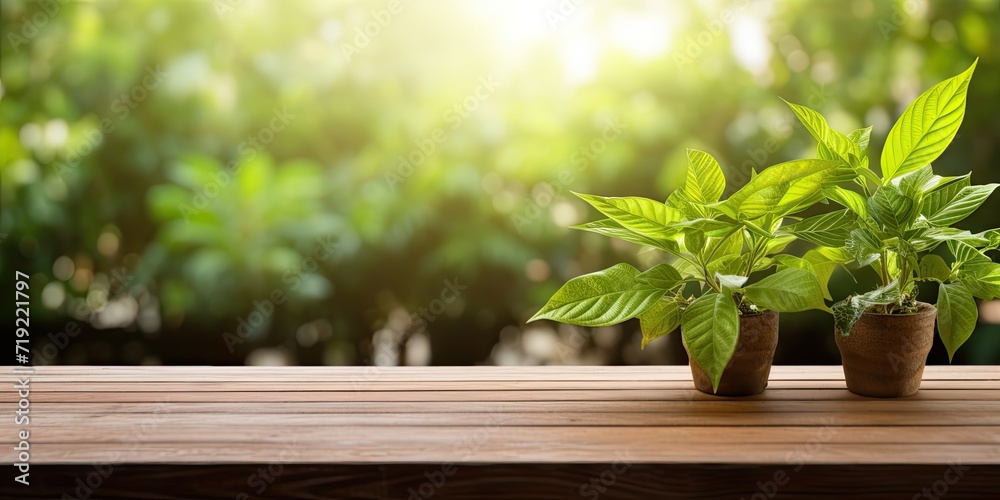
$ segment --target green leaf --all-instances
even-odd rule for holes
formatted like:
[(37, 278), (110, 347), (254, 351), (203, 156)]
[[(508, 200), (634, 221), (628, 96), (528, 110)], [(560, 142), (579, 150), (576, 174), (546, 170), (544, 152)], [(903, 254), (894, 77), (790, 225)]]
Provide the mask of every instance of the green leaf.
[(793, 234), (799, 238), (819, 246), (834, 247), (843, 247), (850, 234), (851, 230), (857, 220), (857, 216), (851, 210), (846, 209), (810, 217), (794, 224), (785, 227), (781, 231)]
[(935, 206), (931, 209), (925, 209), (924, 214), (930, 224), (937, 226), (949, 226), (967, 217), (980, 207), (1000, 184), (991, 184), (963, 187), (947, 202), (940, 204), (940, 200), (935, 199)]
[(702, 281), (705, 279), (700, 267), (689, 261), (685, 260), (678, 260), (672, 263), (672, 264), (685, 279), (694, 278), (695, 280)]
[(937, 255), (929, 254), (922, 257), (919, 263), (919, 275), (926, 279), (932, 279), (941, 282), (945, 282), (950, 278), (951, 270), (943, 258)]
[[(885, 264), (889, 277), (897, 276), (900, 272), (899, 261), (899, 254), (889, 248), (885, 253)], [(881, 273), (881, 262), (874, 262), (870, 265), (876, 273)], [(919, 262), (918, 264), (914, 267), (919, 267)]]
[(682, 283), (683, 279), (679, 271), (671, 265), (667, 263), (661, 263), (636, 276), (636, 281), (657, 288), (665, 290), (672, 290)]
[(890, 186), (880, 186), (867, 202), (869, 215), (884, 229), (897, 236), (911, 225), (917, 216), (915, 201), (901, 193), (897, 187), (889, 185)]
[(852, 296), (832, 306), (835, 323), (842, 336), (848, 336), (854, 325), (864, 313), (868, 307), (875, 305), (882, 305), (897, 302), (900, 298), (898, 282), (894, 281), (888, 285), (862, 295)]
[(982, 256), (986, 260), (992, 260), (985, 255), (987, 251), (996, 249), (1000, 244), (997, 237), (1000, 237), (1000, 229), (993, 229), (974, 234), (962, 229), (955, 237), (948, 240), (950, 242), (959, 242), (974, 247), (978, 254)]
[(858, 193), (839, 186), (832, 186), (823, 189), (823, 194), (830, 199), (849, 209), (860, 217), (867, 217), (867, 209), (865, 197)]
[(665, 294), (664, 290), (637, 283), (636, 278), (639, 273), (635, 268), (627, 264), (618, 264), (608, 269), (574, 278), (561, 287), (541, 310), (532, 317), (529, 322), (541, 319), (548, 319), (566, 323), (584, 326), (606, 326), (620, 323), (638, 315), (650, 307)]
[(961, 283), (949, 283), (940, 285), (937, 303), (937, 318), (939, 335), (947, 350), (951, 361), (956, 351), (971, 335), (977, 322), (978, 312), (975, 300), (967, 288)]
[[(723, 266), (718, 266), (715, 270), (718, 274), (725, 275), (741, 275), (746, 272), (750, 262), (750, 253), (743, 253), (736, 258), (728, 261)], [(773, 260), (769, 257), (762, 257), (758, 256), (755, 260), (753, 269), (749, 270), (751, 275), (754, 272), (770, 268)]]
[(960, 240), (952, 239), (948, 239), (947, 245), (955, 259), (953, 264), (953, 268), (959, 268), (972, 261), (991, 261), (988, 257), (979, 250), (971, 245)]
[(789, 267), (794, 268), (804, 269), (812, 272), (814, 268), (810, 262), (803, 258), (798, 257), (786, 254), (781, 254), (773, 257), (772, 262), (776, 265), (778, 271)]
[(641, 348), (644, 348), (650, 342), (670, 333), (680, 325), (681, 319), (681, 307), (678, 301), (671, 299), (664, 299), (658, 301), (651, 307), (639, 315), (640, 325), (643, 337), (642, 336)]
[(984, 300), (992, 300), (1000, 297), (1000, 264), (992, 262), (987, 259), (973, 259), (964, 263), (961, 268), (959, 275), (960, 280), (974, 296)]
[(824, 302), (824, 296), (820, 283), (814, 270), (795, 267), (788, 267), (744, 288), (744, 294), (755, 304), (764, 308), (781, 312), (796, 312), (812, 309), (829, 310)]
[[(933, 174), (932, 166), (928, 164), (915, 171), (892, 180), (892, 184), (899, 186), (902, 192), (910, 198), (918, 199), (924, 196), (934, 195), (930, 206), (931, 213), (936, 213), (959, 193), (963, 187), (969, 186), (970, 173), (962, 176), (946, 177)], [(929, 213), (921, 204), (921, 213)]]
[(642, 245), (662, 248), (667, 242), (647, 237), (630, 231), (611, 219), (603, 219), (571, 227), (572, 228), (600, 234), (625, 241)]
[(716, 278), (722, 290), (731, 294), (741, 289), (748, 279), (746, 276), (734, 275), (727, 275), (716, 273)]
[(845, 250), (840, 248), (821, 247), (809, 250), (803, 255), (803, 259), (811, 263), (819, 281), (826, 300), (833, 300), (829, 290), (829, 282), (833, 272), (838, 266), (850, 261), (853, 257)]
[(859, 178), (857, 181), (859, 185), (866, 185), (868, 181), (877, 186), (881, 184), (881, 178), (871, 170), (867, 168), (860, 168), (855, 171), (859, 174)]
[(646, 198), (638, 197), (604, 197), (593, 195), (574, 193), (582, 199), (626, 229), (651, 238), (668, 238), (677, 232), (667, 226), (681, 220), (685, 217), (679, 210), (669, 207), (663, 203)]
[(1000, 229), (991, 229), (985, 231), (981, 233), (983, 237), (987, 238), (990, 242), (987, 247), (987, 249), (995, 249), (1000, 247)]
[(931, 189), (926, 189), (920, 211), (924, 217), (929, 217), (943, 210), (962, 189), (971, 185), (970, 180), (971, 174), (967, 174), (963, 176), (946, 178), (936, 186)]
[(697, 229), (704, 232), (707, 237), (716, 237), (725, 234), (737, 226), (733, 222), (706, 218), (698, 218), (698, 219), (678, 221), (670, 224), (668, 234), (675, 236), (679, 233), (689, 229)]
[(844, 246), (844, 250), (850, 253), (859, 266), (866, 266), (870, 264), (880, 257), (883, 245), (880, 239), (868, 229), (862, 226), (852, 230), (849, 237)]
[(897, 186), (902, 194), (907, 197), (914, 200), (920, 200), (925, 192), (931, 187), (932, 181), (936, 177), (933, 173), (931, 165), (926, 165), (910, 173), (897, 178), (892, 181), (892, 184)]
[(790, 182), (787, 189), (771, 210), (770, 216), (776, 218), (800, 212), (819, 202), (824, 201), (823, 188), (830, 183), (827, 176), (819, 173)]
[(790, 243), (795, 240), (795, 236), (790, 234), (779, 234), (768, 239), (765, 248), (765, 254), (770, 255), (782, 251)]
[(966, 104), (966, 92), (978, 59), (967, 70), (932, 87), (917, 98), (903, 113), (889, 132), (881, 157), (881, 166), (883, 174), (882, 184), (886, 185), (894, 178), (917, 169), (934, 161), (950, 143), (956, 134), (964, 117)]
[(840, 166), (820, 173), (807, 176), (791, 181), (787, 190), (773, 210), (772, 217), (778, 218), (804, 210), (819, 202), (824, 201), (824, 188), (855, 179), (856, 175), (854, 169), (845, 165)]
[(688, 165), (685, 183), (681, 191), (686, 199), (691, 202), (703, 205), (718, 202), (725, 189), (725, 178), (720, 164), (708, 153), (693, 149), (687, 149)]
[(791, 186), (790, 182), (780, 184), (766, 187), (758, 191), (746, 199), (741, 206), (738, 215), (739, 220), (748, 220), (755, 219), (767, 216), (770, 217), (775, 215), (778, 206), (787, 193)]
[(715, 255), (711, 262), (733, 256), (740, 256), (744, 243), (743, 231), (737, 227), (732, 233), (724, 236), (709, 238), (708, 242), (708, 246)]
[(686, 307), (682, 315), (682, 335), (690, 354), (711, 379), (713, 384), (713, 391), (717, 391), (721, 377), (734, 352), (739, 333), (739, 314), (733, 298), (726, 295), (710, 292), (698, 298)]
[(857, 147), (859, 152), (858, 156), (866, 160), (867, 151), (870, 142), (870, 138), (873, 126), (866, 127), (868, 128), (854, 130), (847, 136)]
[(942, 242), (961, 242), (974, 247), (981, 247), (989, 245), (990, 241), (984, 233), (973, 234), (966, 230), (948, 227), (937, 227), (928, 229), (920, 229), (916, 234), (906, 236), (917, 251), (928, 251), (934, 248)]
[(647, 344), (677, 329), (681, 322), (681, 306), (679, 301), (663, 299), (658, 301), (651, 307), (639, 315), (639, 326), (642, 330), (642, 344), (640, 348), (645, 349)]
[(704, 231), (696, 228), (688, 228), (683, 231), (683, 246), (690, 254), (697, 255), (702, 255), (705, 250), (705, 246), (707, 241)]
[(820, 156), (825, 159), (842, 161), (847, 165), (858, 166), (851, 159), (852, 154), (856, 157), (862, 156), (856, 143), (843, 134), (830, 128), (821, 114), (812, 109), (785, 101), (792, 110), (798, 119), (819, 144)]
[(783, 202), (782, 198), (789, 189), (791, 182), (808, 176), (824, 173), (834, 169), (843, 164), (837, 161), (810, 159), (802, 159), (783, 163), (766, 168), (729, 197), (726, 201), (717, 206), (733, 219), (752, 219), (768, 214), (778, 203)]
[(718, 274), (725, 275), (734, 275), (743, 271), (738, 267), (733, 266), (740, 261), (741, 254), (732, 254), (716, 258), (710, 263), (706, 267), (709, 275), (714, 275)]

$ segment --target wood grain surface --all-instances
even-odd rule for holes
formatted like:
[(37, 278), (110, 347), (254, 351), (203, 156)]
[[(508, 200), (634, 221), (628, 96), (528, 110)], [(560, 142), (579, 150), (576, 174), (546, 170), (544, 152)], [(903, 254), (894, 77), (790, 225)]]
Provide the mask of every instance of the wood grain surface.
[[(942, 464), (950, 462), (1000, 465), (1000, 367), (929, 366), (920, 393), (904, 399), (882, 400), (856, 396), (845, 389), (841, 367), (774, 366), (769, 387), (762, 395), (744, 398), (719, 398), (694, 391), (687, 367), (438, 367), (414, 368), (328, 367), (109, 367), (57, 366), (36, 368), (30, 379), (32, 464), (84, 464), (113, 460), (130, 463), (268, 463), (285, 450), (293, 463), (604, 463), (618, 452), (636, 463), (786, 464), (792, 454), (798, 462), (814, 464)], [(16, 429), (9, 417), (3, 421), (1, 460), (12, 461)], [(19, 398), (14, 390), (0, 392), (3, 405), (12, 409)], [(3, 376), (13, 385), (14, 373), (7, 366)]]
[[(861, 397), (846, 391), (840, 366), (773, 367), (769, 388), (759, 396), (723, 399), (694, 391), (688, 367), (436, 367), (418, 368), (322, 367), (110, 367), (38, 366), (30, 376), (30, 425), (17, 427), (11, 418), (0, 419), (1, 460), (13, 463), (17, 431), (29, 429), (33, 485), (0, 484), (0, 498), (403, 498), (409, 500), (436, 498), (814, 498), (831, 495), (864, 498), (935, 498), (994, 498), (1000, 479), (1000, 366), (929, 366), (920, 392), (911, 397), (888, 400)], [(15, 389), (0, 392), (4, 412), (12, 416), (20, 398)], [(0, 370), (9, 389), (18, 378), (9, 366)]]

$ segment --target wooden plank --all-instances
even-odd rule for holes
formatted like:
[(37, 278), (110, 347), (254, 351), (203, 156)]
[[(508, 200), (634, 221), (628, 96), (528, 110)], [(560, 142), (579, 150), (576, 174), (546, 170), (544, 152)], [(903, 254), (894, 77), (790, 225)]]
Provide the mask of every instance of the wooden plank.
[(735, 414), (803, 412), (826, 413), (839, 411), (856, 413), (873, 412), (915, 413), (1000, 412), (1000, 401), (963, 401), (958, 405), (954, 401), (934, 400), (916, 400), (866, 399), (835, 401), (781, 401), (729, 399), (694, 401), (601, 401), (587, 402), (584, 411), (577, 401), (528, 401), (516, 403), (493, 401), (429, 402), (412, 401), (394, 402), (287, 402), (279, 404), (261, 404), (257, 402), (169, 402), (162, 398), (154, 402), (122, 402), (31, 403), (36, 412), (46, 414), (88, 412), (93, 414), (162, 413), (219, 413), (233, 415), (267, 414), (274, 415), (342, 413), (357, 414), (430, 413), (464, 412), (471, 413), (509, 412), (570, 413), (599, 412), (614, 414), (637, 413), (731, 413)]
[[(665, 390), (595, 390), (473, 391), (274, 391), (262, 392), (240, 391), (154, 392), (104, 392), (97, 396), (91, 393), (77, 392), (40, 392), (32, 395), (32, 402), (89, 402), (98, 397), (104, 402), (154, 402), (158, 401), (191, 402), (243, 401), (265, 403), (304, 402), (377, 402), (406, 401), (434, 402), (439, 401), (620, 401), (703, 401), (723, 399), (688, 388)], [(843, 389), (769, 389), (761, 394), (749, 397), (724, 399), (746, 401), (848, 401), (866, 399)], [(1000, 401), (1000, 390), (977, 389), (973, 390), (924, 390), (901, 400)], [(8, 391), (0, 394), (0, 403), (15, 403), (18, 399), (17, 393)]]
[[(359, 383), (429, 381), (529, 381), (560, 380), (573, 382), (598, 380), (625, 381), (691, 380), (690, 369), (686, 366), (545, 366), (525, 367), (495, 366), (455, 367), (257, 367), (153, 366), (145, 367), (109, 366), (94, 367), (84, 366), (34, 366), (33, 379), (63, 382), (109, 381), (118, 380), (170, 381), (183, 382), (242, 380), (252, 382), (297, 381), (318, 381)], [(1000, 380), (1000, 366), (961, 366), (940, 365), (926, 367), (923, 380)], [(773, 366), (770, 380), (843, 380), (842, 366)], [(13, 377), (12, 367), (1, 367), (0, 375)]]
[[(32, 380), (32, 389), (34, 393), (55, 392), (85, 392), (89, 393), (122, 392), (281, 392), (292, 390), (296, 392), (377, 391), (391, 392), (406, 391), (507, 391), (574, 390), (586, 391), (601, 390), (688, 390), (694, 388), (691, 380), (676, 381), (498, 381), (492, 382), (470, 381), (417, 381), (356, 384), (351, 382), (319, 381), (284, 382), (249, 382), (244, 380), (183, 382), (173, 381), (148, 382), (144, 381), (56, 382), (45, 380)], [(921, 390), (947, 389), (952, 390), (985, 389), (997, 389), (1000, 384), (986, 380), (927, 380), (922, 382)], [(847, 390), (843, 380), (776, 380), (769, 382), (768, 390), (789, 389), (832, 389)]]
[[(923, 389), (912, 397), (888, 400), (865, 398), (846, 391), (841, 367), (774, 367), (770, 388), (761, 395), (744, 398), (720, 398), (693, 391), (688, 367), (432, 367), (422, 368), (308, 367), (39, 367), (31, 377), (32, 460), (34, 464), (99, 462), (120, 453), (125, 462), (203, 463), (208, 462), (261, 463), (290, 450), (296, 463), (463, 463), (602, 463), (619, 451), (634, 454), (636, 463), (679, 464), (683, 463), (778, 464), (791, 457), (808, 464), (932, 464), (955, 460), (965, 463), (1000, 464), (1000, 367), (927, 367)], [(0, 424), (1, 459), (13, 460), (13, 427), (10, 421)], [(0, 401), (11, 404), (20, 398), (14, 391), (0, 392)], [(17, 377), (8, 367), (5, 377), (12, 383)]]
[[(820, 426), (835, 422), (837, 426), (1000, 426), (1000, 412), (895, 412), (883, 411), (861, 412), (762, 412), (756, 413), (666, 412), (616, 413), (598, 412), (495, 412), (496, 418), (508, 426), (724, 426)], [(93, 412), (57, 413), (39, 412), (31, 420), (31, 428), (50, 427), (95, 427), (126, 428), (151, 424), (174, 426), (227, 426), (236, 427), (273, 425), (277, 417), (275, 413), (246, 413), (234, 419), (234, 413), (196, 413), (186, 411), (182, 413), (113, 413)], [(485, 413), (457, 412), (426, 413), (314, 413), (280, 414), (281, 425), (292, 427), (333, 425), (367, 427), (398, 426), (482, 426)]]
[[(32, 436), (32, 445), (83, 443), (121, 445), (134, 439), (143, 443), (171, 443), (188, 445), (232, 443), (284, 444), (306, 439), (314, 445), (343, 446), (353, 449), (381, 450), (391, 456), (396, 448), (407, 448), (425, 451), (440, 449), (435, 453), (447, 453), (464, 440), (475, 441), (477, 452), (489, 447), (506, 450), (522, 447), (577, 446), (585, 447), (593, 445), (614, 446), (654, 451), (647, 442), (668, 443), (672, 446), (714, 443), (737, 445), (752, 444), (803, 444), (807, 442), (874, 445), (887, 444), (976, 444), (995, 443), (996, 452), (1000, 455), (1000, 426), (957, 427), (953, 426), (840, 426), (831, 418), (825, 425), (803, 426), (647, 426), (635, 427), (605, 426), (510, 426), (501, 414), (480, 416), (479, 425), (471, 427), (394, 425), (377, 429), (339, 425), (285, 426), (275, 427), (273, 423), (255, 426), (174, 426), (154, 418), (131, 430), (108, 432), (106, 428), (96, 428), (97, 432), (88, 431), (91, 427), (84, 422), (72, 427), (51, 427)], [(4, 444), (16, 444), (12, 437), (2, 437)], [(8, 460), (14, 461), (14, 453), (10, 450)]]

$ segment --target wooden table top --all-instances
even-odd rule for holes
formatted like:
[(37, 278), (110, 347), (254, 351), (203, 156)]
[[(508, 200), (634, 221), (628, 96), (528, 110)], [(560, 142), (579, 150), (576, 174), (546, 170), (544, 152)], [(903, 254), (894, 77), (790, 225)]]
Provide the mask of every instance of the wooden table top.
[[(218, 463), (266, 463), (280, 457), (284, 463), (321, 464), (408, 463), (607, 463), (620, 459), (630, 463), (701, 464), (1000, 464), (1000, 366), (928, 366), (919, 393), (891, 401), (861, 397), (846, 391), (841, 366), (777, 366), (772, 369), (769, 388), (761, 395), (743, 398), (713, 397), (694, 391), (688, 366), (563, 367), (116, 367), (56, 366), (35, 368), (30, 377), (30, 425), (14, 425), (12, 417), (19, 397), (9, 384), (0, 394), (3, 407), (0, 462), (14, 463), (13, 445), (19, 429), (29, 429), (32, 464), (80, 464), (106, 461), (171, 464)], [(11, 367), (3, 367), (4, 380), (11, 384), (17, 379)]]

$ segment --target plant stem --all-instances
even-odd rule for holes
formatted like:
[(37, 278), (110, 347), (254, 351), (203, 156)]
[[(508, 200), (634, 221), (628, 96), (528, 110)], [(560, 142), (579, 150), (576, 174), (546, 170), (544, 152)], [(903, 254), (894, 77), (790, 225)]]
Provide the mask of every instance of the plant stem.
[(718, 242), (709, 254), (709, 255), (705, 262), (710, 263), (718, 251), (727, 240), (735, 233), (743, 228), (742, 226), (738, 226), (726, 233)]
[(908, 260), (904, 255), (900, 254), (898, 258), (900, 262), (899, 266), (900, 270), (899, 276), (900, 296), (900, 302), (901, 307), (904, 299), (903, 295), (908, 288), (908, 284), (910, 280), (910, 272)]
[(696, 267), (700, 267), (700, 264), (693, 259), (685, 255), (679, 251), (675, 251), (664, 246), (660, 246), (659, 248), (664, 251), (674, 256), (691, 264)]
[(748, 260), (747, 269), (743, 276), (749, 276), (751, 273), (756, 260), (756, 237), (750, 232), (750, 252)]
[(881, 254), (880, 262), (881, 268), (881, 275), (883, 287), (888, 286), (889, 284), (889, 280), (887, 262), (888, 255), (886, 250), (882, 249)]
[(707, 266), (707, 264), (703, 259), (700, 264), (701, 270), (707, 284), (717, 293), (721, 293), (721, 290), (718, 284), (717, 285), (710, 275)]
[(707, 268), (705, 268), (703, 272), (706, 276), (706, 282), (715, 292), (720, 293), (721, 293), (721, 289), (711, 278), (707, 276)]

